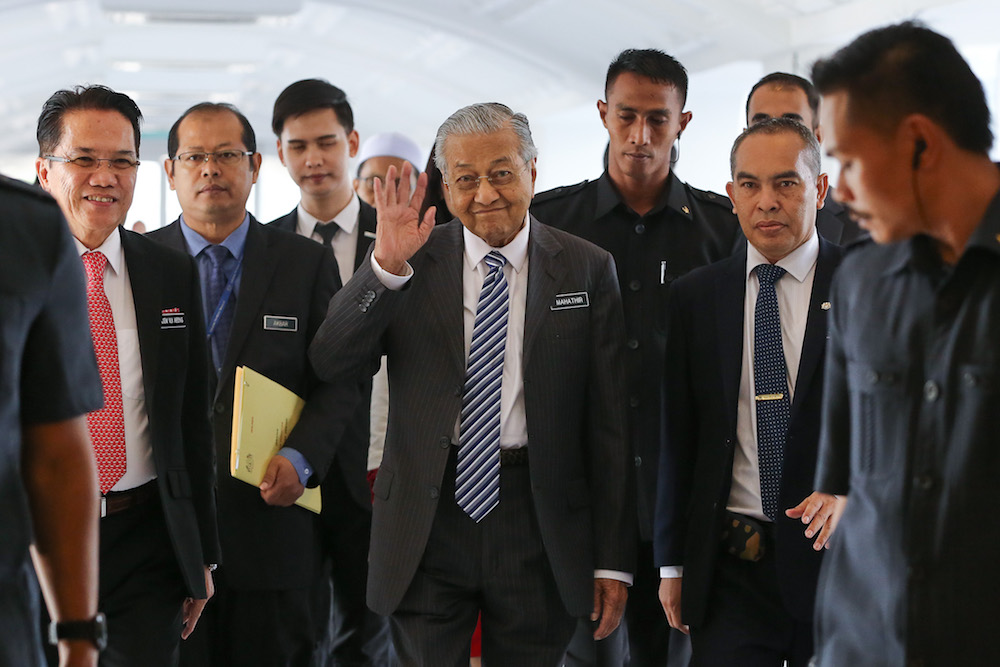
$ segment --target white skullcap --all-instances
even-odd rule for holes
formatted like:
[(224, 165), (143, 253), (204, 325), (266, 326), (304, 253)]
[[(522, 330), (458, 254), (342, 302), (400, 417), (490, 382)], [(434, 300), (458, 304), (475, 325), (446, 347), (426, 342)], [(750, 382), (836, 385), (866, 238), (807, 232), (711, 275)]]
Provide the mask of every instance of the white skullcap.
[(422, 171), (426, 163), (421, 150), (416, 143), (404, 135), (396, 132), (387, 132), (374, 135), (364, 141), (358, 155), (358, 173), (365, 161), (373, 157), (387, 156), (399, 158), (410, 162), (418, 173)]

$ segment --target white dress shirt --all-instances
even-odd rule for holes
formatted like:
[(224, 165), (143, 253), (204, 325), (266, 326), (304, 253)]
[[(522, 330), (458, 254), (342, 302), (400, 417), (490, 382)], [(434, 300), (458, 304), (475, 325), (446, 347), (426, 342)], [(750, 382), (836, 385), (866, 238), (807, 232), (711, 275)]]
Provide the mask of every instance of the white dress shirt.
[(342, 284), (346, 284), (354, 272), (356, 257), (359, 230), (358, 217), (360, 210), (360, 203), (356, 194), (352, 194), (351, 198), (346, 206), (330, 221), (320, 220), (305, 210), (300, 200), (297, 209), (297, 233), (322, 243), (323, 239), (316, 230), (317, 223), (324, 224), (328, 222), (334, 222), (339, 228), (331, 242), (335, 258), (337, 262)]
[[(765, 522), (771, 522), (762, 511), (757, 448), (756, 411), (753, 364), (755, 309), (759, 290), (759, 281), (755, 269), (759, 264), (769, 264), (768, 260), (747, 242), (746, 285), (744, 302), (742, 366), (737, 409), (737, 446), (734, 453), (732, 482), (727, 506), (728, 510)], [(814, 231), (811, 237), (791, 253), (775, 264), (788, 272), (775, 285), (781, 325), (783, 348), (788, 376), (789, 400), (793, 400), (819, 250), (818, 236)], [(660, 567), (660, 578), (673, 578), (683, 576), (683, 566)]]
[[(110, 491), (124, 491), (143, 485), (156, 477), (155, 466), (152, 455), (148, 416), (146, 411), (142, 370), (134, 301), (120, 236), (120, 231), (116, 229), (95, 251), (101, 252), (108, 260), (103, 274), (104, 290), (110, 304), (116, 332), (120, 374), (121, 378), (126, 450), (126, 472)], [(77, 240), (73, 239), (81, 256), (90, 250)]]

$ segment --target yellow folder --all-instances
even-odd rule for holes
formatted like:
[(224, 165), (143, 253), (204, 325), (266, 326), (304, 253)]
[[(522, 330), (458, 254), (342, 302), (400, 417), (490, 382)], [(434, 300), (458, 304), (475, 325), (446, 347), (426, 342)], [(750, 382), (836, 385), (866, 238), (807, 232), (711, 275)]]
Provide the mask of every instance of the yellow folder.
[[(247, 367), (241, 366), (236, 369), (230, 469), (233, 477), (259, 487), (270, 459), (277, 453), (298, 420), (304, 404), (303, 399), (278, 383)], [(321, 499), (320, 488), (307, 489), (295, 504), (318, 514), (321, 510)]]

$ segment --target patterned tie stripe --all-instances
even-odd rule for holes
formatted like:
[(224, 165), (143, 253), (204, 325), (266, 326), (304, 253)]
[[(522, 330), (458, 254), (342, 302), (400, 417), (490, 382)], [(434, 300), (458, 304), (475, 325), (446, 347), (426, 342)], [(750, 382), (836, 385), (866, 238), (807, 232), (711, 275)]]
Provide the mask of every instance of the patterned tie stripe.
[(98, 466), (100, 492), (105, 495), (122, 477), (126, 470), (126, 451), (121, 379), (119, 365), (117, 339), (110, 303), (104, 290), (103, 277), (107, 259), (101, 252), (88, 252), (81, 256), (87, 277), (87, 296), (91, 330), (104, 396), (104, 408), (87, 415), (87, 422)]
[(507, 261), (499, 252), (493, 251), (483, 259), (489, 269), (482, 287), (478, 303), (468, 364), (460, 425), (460, 443), (456, 472), (456, 502), (474, 521), (479, 522), (499, 503), (500, 452), (500, 419), (501, 385), (505, 351), (508, 317), (508, 285), (502, 269)]
[(756, 267), (760, 288), (755, 309), (754, 360), (754, 382), (756, 399), (758, 459), (762, 505), (764, 514), (773, 521), (777, 514), (784, 449), (790, 416), (790, 406), (787, 371), (782, 342), (781, 327), (775, 284), (785, 273), (785, 269), (769, 264), (763, 264)]

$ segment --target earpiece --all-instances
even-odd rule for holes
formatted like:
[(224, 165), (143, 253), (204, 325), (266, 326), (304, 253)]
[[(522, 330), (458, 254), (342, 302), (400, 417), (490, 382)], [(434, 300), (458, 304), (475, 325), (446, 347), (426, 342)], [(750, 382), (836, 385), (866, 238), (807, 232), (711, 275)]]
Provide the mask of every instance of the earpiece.
[(922, 154), (927, 148), (926, 142), (922, 139), (916, 139), (914, 147), (914, 152), (912, 160), (912, 169), (915, 170), (919, 168), (921, 160)]

